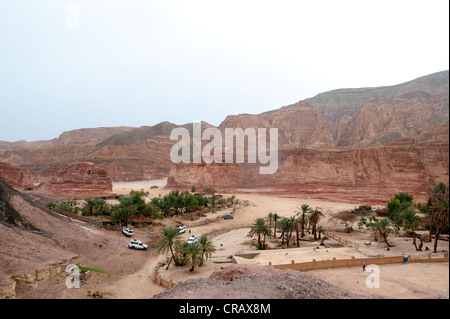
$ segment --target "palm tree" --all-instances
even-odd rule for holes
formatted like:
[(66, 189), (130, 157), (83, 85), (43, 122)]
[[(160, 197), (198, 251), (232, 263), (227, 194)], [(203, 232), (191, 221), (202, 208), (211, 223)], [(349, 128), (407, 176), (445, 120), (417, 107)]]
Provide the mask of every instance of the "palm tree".
[(193, 272), (196, 266), (200, 266), (204, 264), (204, 260), (202, 256), (203, 252), (201, 245), (197, 242), (196, 243), (188, 244), (185, 246), (185, 250), (186, 256), (184, 257), (184, 261), (187, 266), (191, 266), (190, 272)]
[(95, 213), (94, 212), (95, 207), (96, 209), (97, 203), (95, 198), (86, 198), (83, 206), (83, 210), (85, 213), (85, 215), (91, 216)]
[(322, 226), (318, 226), (317, 229), (317, 231), (319, 235), (318, 234), (318, 239), (321, 239), (321, 234), (326, 234), (326, 231), (324, 227)]
[(418, 203), (417, 207), (421, 213), (425, 214), (429, 223), (429, 241), (431, 241), (432, 228), (433, 222), (433, 212), (430, 207), (428, 203)]
[(269, 212), (267, 216), (267, 218), (269, 221), (269, 227), (273, 226), (272, 225), (273, 215), (275, 215), (271, 212)]
[(318, 224), (321, 217), (322, 216), (324, 216), (322, 212), (318, 209), (316, 208), (310, 213), (310, 217), (312, 225), (312, 232), (314, 236), (314, 240), (318, 239), (317, 238), (317, 231), (316, 229)]
[(413, 230), (419, 226), (419, 218), (414, 211), (409, 208), (406, 208), (402, 213), (402, 218), (401, 218), (403, 223), (404, 229), (408, 231), (411, 230)]
[(174, 227), (171, 227), (167, 228), (163, 228), (162, 238), (158, 241), (158, 250), (157, 248), (158, 253), (166, 253), (170, 251), (172, 256), (171, 257), (167, 266), (166, 270), (169, 268), (171, 261), (175, 258), (173, 248), (175, 244), (175, 242), (180, 240), (181, 237), (178, 231), (179, 230)]
[(271, 228), (266, 225), (263, 230), (262, 236), (263, 234), (263, 240), (262, 249), (266, 249), (266, 238), (268, 238), (272, 237), (272, 233)]
[(212, 242), (212, 241), (209, 240), (207, 236), (203, 236), (199, 238), (199, 243), (202, 249), (202, 259), (205, 261), (209, 259), (216, 250)]
[(174, 261), (176, 266), (183, 266), (185, 261), (184, 261), (186, 254), (186, 249), (187, 245), (189, 245), (186, 241), (178, 240), (176, 240), (174, 246), (173, 251), (174, 249)]
[(302, 204), (300, 209), (297, 212), (297, 214), (301, 214), (301, 235), (302, 239), (304, 237), (304, 233), (305, 223), (306, 219), (305, 218), (307, 214), (311, 213), (312, 209), (308, 204)]
[(276, 213), (273, 214), (274, 225), (274, 229), (273, 236), (276, 237), (276, 234), (277, 220), (279, 220), (281, 217)]
[(299, 227), (301, 224), (301, 218), (295, 215), (293, 225), (296, 232), (296, 241), (297, 247), (300, 247), (299, 240), (300, 240), (299, 231)]
[[(427, 200), (427, 203), (430, 210), (430, 223), (429, 236), (430, 242), (432, 237), (432, 229), (436, 219), (440, 213), (442, 207), (440, 203), (443, 198), (449, 198), (449, 187), (445, 183), (441, 182), (435, 186), (428, 189), (429, 196)], [(441, 216), (441, 220), (442, 218), (444, 216)]]
[(371, 227), (376, 231), (378, 231), (383, 238), (388, 247), (393, 247), (394, 245), (389, 244), (387, 240), (388, 235), (394, 231), (392, 228), (392, 223), (390, 219), (388, 218), (383, 218), (383, 219), (372, 222), (367, 225)]
[(291, 239), (292, 233), (296, 226), (296, 218), (295, 216), (291, 216), (289, 220), (289, 224), (288, 241), (288, 245), (289, 247), (289, 243)]
[(287, 245), (289, 248), (290, 235), (288, 234), (291, 234), (293, 230), (293, 224), (291, 219), (286, 217), (283, 217), (280, 221), (279, 225), (282, 232), (280, 238), (282, 238), (282, 245), (284, 245), (285, 237), (287, 237)]
[(445, 227), (449, 225), (449, 198), (443, 198), (438, 202), (434, 204), (434, 205), (436, 209), (435, 222), (436, 220), (436, 230), (434, 246), (433, 252), (437, 254), (437, 245), (439, 237), (440, 231), (440, 229), (444, 229)]
[[(258, 237), (258, 247), (263, 247), (264, 249), (265, 245), (265, 240), (266, 236), (270, 236), (271, 235), (271, 231), (270, 229), (265, 222), (263, 218), (257, 218), (254, 223), (251, 227), (249, 233), (250, 236), (253, 236), (257, 235)], [(262, 246), (261, 245), (261, 235), (265, 236), (264, 237), (264, 241)]]
[(120, 204), (116, 206), (117, 210), (117, 215), (112, 217), (124, 222), (125, 226), (129, 225), (128, 224), (128, 219), (129, 219), (134, 216), (137, 212), (137, 208), (134, 201), (132, 197), (126, 196), (120, 196), (118, 200)]

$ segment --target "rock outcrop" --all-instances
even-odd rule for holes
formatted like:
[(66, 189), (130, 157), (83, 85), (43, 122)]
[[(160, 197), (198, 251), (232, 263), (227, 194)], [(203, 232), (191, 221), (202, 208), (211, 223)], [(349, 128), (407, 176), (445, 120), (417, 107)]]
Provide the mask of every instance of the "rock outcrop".
[[(97, 228), (92, 225), (90, 219), (74, 214), (67, 216), (56, 210), (45, 209), (48, 199), (40, 194), (31, 193), (22, 193), (0, 180), (0, 298), (21, 298), (29, 287), (37, 287), (56, 275), (65, 273), (65, 266), (72, 263), (83, 264), (86, 260), (92, 265), (99, 256), (103, 257), (106, 251), (111, 252), (119, 252), (121, 261), (123, 261), (122, 253), (126, 252), (128, 248), (120, 243), (120, 235), (114, 232), (99, 232)], [(65, 298), (64, 293), (68, 289), (64, 288), (54, 293), (51, 298)], [(44, 293), (40, 295), (48, 297), (49, 291), (44, 289)], [(132, 268), (133, 259), (127, 267)], [(110, 255), (107, 262), (111, 262)], [(50, 290), (58, 287), (53, 286)]]
[(30, 190), (34, 188), (34, 184), (33, 175), (27, 170), (15, 167), (4, 162), (0, 162), (0, 178), (12, 187), (21, 190)]
[(77, 162), (69, 165), (65, 168), (59, 170), (55, 177), (41, 187), (40, 190), (46, 192), (54, 194), (80, 195), (87, 196), (97, 196), (108, 195), (112, 193), (112, 183), (108, 176), (107, 171), (89, 162)]
[(280, 270), (270, 267), (232, 265), (212, 274), (209, 278), (202, 278), (192, 279), (178, 284), (152, 297), (152, 299), (359, 299), (358, 295), (346, 289), (335, 286), (307, 273), (291, 270)]

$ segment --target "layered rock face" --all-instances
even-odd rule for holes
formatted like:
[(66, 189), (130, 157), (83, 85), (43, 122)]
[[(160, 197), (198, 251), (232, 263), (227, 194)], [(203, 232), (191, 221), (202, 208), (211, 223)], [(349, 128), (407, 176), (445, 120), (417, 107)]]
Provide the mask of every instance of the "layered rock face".
[(229, 116), (220, 124), (219, 128), (224, 136), (225, 128), (252, 128), (256, 130), (259, 128), (278, 128), (278, 143), (280, 148), (285, 150), (294, 149), (318, 149), (329, 148), (334, 146), (333, 138), (329, 124), (322, 116), (319, 111), (315, 110), (308, 102), (303, 101), (295, 104), (291, 107), (286, 109), (281, 109), (275, 112), (265, 113), (258, 115), (245, 114), (241, 115)]
[(33, 189), (34, 185), (33, 175), (29, 171), (15, 167), (3, 162), (0, 162), (0, 179), (4, 181), (9, 185), (14, 188), (21, 190), (28, 190)]
[(96, 144), (115, 134), (120, 134), (136, 129), (131, 127), (111, 127), (109, 128), (100, 128), (80, 129), (62, 133), (59, 137), (48, 141), (24, 142), (26, 141), (12, 142), (4, 142), (0, 141), (0, 160), (21, 168), (29, 170), (35, 177), (38, 182), (43, 183), (49, 181), (56, 173), (60, 169), (75, 161), (89, 160), (89, 154), (96, 150)]
[(401, 148), (387, 146), (378, 148), (342, 151), (327, 151), (307, 150), (280, 153), (278, 171), (272, 175), (260, 175), (258, 164), (178, 164), (172, 166), (168, 180), (168, 188), (189, 188), (195, 185), (197, 189), (212, 187), (222, 191), (228, 191), (237, 189), (242, 190), (277, 193), (292, 193), (311, 194), (313, 198), (329, 199), (333, 198), (351, 202), (364, 200), (369, 203), (383, 203), (396, 192), (406, 191), (415, 195), (417, 199), (426, 197), (426, 189), (440, 182), (448, 182), (449, 149), (448, 144), (440, 146), (409, 146)]
[(88, 196), (98, 196), (111, 194), (112, 190), (112, 183), (107, 174), (106, 170), (98, 167), (92, 163), (88, 162), (76, 162), (58, 171), (55, 177), (41, 187), (42, 191), (54, 194), (81, 195)]
[(434, 124), (443, 124), (448, 117), (449, 76), (449, 70), (428, 75), (403, 83), (397, 85), (367, 88), (343, 89), (339, 89), (321, 93), (311, 98), (305, 100), (320, 112), (326, 121), (330, 123), (331, 128), (335, 141), (341, 140), (341, 133), (351, 119), (369, 100), (381, 98), (410, 97), (418, 94), (420, 95), (427, 94), (434, 97), (446, 100), (443, 114), (436, 114), (437, 118), (433, 118)]
[[(228, 117), (219, 127), (242, 128), (278, 128), (279, 134), (278, 170), (273, 175), (262, 175), (259, 171), (260, 164), (215, 163), (209, 164), (182, 164), (172, 165), (168, 180), (168, 188), (189, 187), (213, 187), (217, 189), (248, 189), (272, 192), (288, 192), (310, 194), (317, 198), (337, 198), (341, 200), (373, 202), (383, 203), (397, 191), (408, 191), (420, 198), (425, 198), (427, 188), (441, 182), (449, 183), (449, 132), (448, 71), (432, 75), (398, 86), (375, 89), (338, 90), (315, 99), (309, 99), (281, 109), (257, 115), (246, 114)], [(326, 100), (327, 95), (331, 102)]]
[(259, 173), (259, 167), (265, 165), (244, 163), (240, 164), (182, 164), (173, 165), (170, 171), (168, 182), (169, 187), (180, 188), (188, 188), (194, 185), (199, 189), (205, 187), (213, 187), (219, 190), (248, 189), (271, 192), (279, 192), (306, 193), (323, 198), (331, 197), (350, 200), (364, 200), (370, 202), (382, 202), (397, 191), (407, 191), (413, 193), (419, 198), (426, 197), (425, 189), (440, 182), (448, 183), (449, 171), (449, 161), (448, 124), (439, 127), (433, 132), (429, 132), (415, 139), (403, 139), (389, 145), (364, 149), (342, 150), (314, 150), (310, 149), (285, 151), (279, 152), (277, 173), (270, 175), (263, 175)]
[(428, 131), (436, 124), (440, 124), (448, 118), (448, 97), (434, 96), (420, 91), (413, 94), (404, 95), (399, 97), (381, 97), (372, 99), (366, 102), (361, 108), (342, 129), (339, 137), (336, 142), (337, 146), (358, 147), (364, 147), (376, 145), (384, 145), (403, 137), (415, 136)]

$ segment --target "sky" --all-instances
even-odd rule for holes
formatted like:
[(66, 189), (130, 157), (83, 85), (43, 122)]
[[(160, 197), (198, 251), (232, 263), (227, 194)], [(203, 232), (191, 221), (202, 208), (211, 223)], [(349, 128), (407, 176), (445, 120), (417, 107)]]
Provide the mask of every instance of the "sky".
[(202, 120), (217, 126), (229, 115), (246, 113), (257, 114), (282, 107), (333, 89), (383, 86), (398, 84), (429, 74), (449, 69), (449, 0), (314, 1), (290, 0), (23, 0), (0, 0), (0, 140), (7, 141), (25, 140), (29, 141), (53, 139), (68, 130), (97, 127), (154, 125), (163, 121), (181, 124)]

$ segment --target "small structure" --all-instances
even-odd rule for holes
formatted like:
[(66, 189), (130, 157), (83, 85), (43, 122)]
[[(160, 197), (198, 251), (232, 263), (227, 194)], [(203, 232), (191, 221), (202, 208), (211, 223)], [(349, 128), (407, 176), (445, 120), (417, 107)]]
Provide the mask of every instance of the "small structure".
[(152, 218), (149, 217), (139, 216), (131, 219), (129, 222), (131, 225), (137, 228), (142, 228), (150, 226), (152, 223)]

